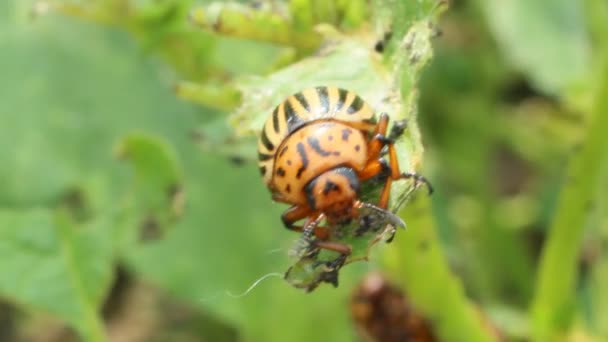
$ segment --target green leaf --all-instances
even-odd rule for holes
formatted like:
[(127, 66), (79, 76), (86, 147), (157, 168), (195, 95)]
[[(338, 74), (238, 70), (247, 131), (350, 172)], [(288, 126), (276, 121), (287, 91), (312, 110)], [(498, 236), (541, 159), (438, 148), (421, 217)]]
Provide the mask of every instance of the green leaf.
[(183, 213), (184, 202), (183, 177), (181, 168), (174, 150), (167, 142), (154, 136), (141, 133), (132, 133), (120, 141), (116, 148), (117, 155), (131, 163), (134, 170), (134, 199), (138, 213), (145, 220), (143, 229), (148, 231), (141, 232), (145, 235), (159, 236), (159, 230), (163, 231)]
[(0, 280), (0, 295), (12, 298), (22, 304), (38, 310), (43, 310), (54, 314), (73, 325), (85, 339), (91, 341), (100, 341), (104, 339), (103, 324), (98, 314), (98, 310), (112, 278), (112, 248), (106, 232), (94, 226), (78, 227), (71, 223), (65, 213), (41, 209), (18, 211), (0, 210), (0, 269), (2, 273)]
[(537, 1), (515, 0), (505, 1), (479, 1), (480, 5), (484, 8), (490, 26), (502, 50), (514, 67), (530, 76), (535, 86), (543, 91), (555, 94), (570, 87), (576, 82), (582, 80), (588, 73), (591, 60), (590, 44), (585, 28), (585, 19), (581, 2), (568, 0), (547, 0)]
[[(92, 205), (94, 219), (78, 225), (78, 229), (87, 229), (95, 224), (111, 231), (114, 227), (112, 218), (123, 215), (125, 223), (136, 221), (137, 214), (123, 198), (130, 177), (111, 156), (113, 143), (135, 129), (154, 139), (144, 139), (142, 146), (150, 146), (154, 153), (144, 152), (143, 169), (159, 163), (167, 176), (158, 180), (144, 176), (146, 186), (133, 196), (146, 196), (150, 189), (153, 199), (162, 199), (162, 184), (183, 172), (183, 185), (188, 194), (188, 207), (175, 229), (168, 232), (166, 239), (125, 249), (127, 263), (138, 274), (160, 285), (171, 293), (235, 325), (245, 340), (286, 341), (330, 340), (351, 342), (354, 338), (346, 304), (356, 279), (369, 266), (360, 262), (341, 271), (339, 288), (320, 287), (313, 296), (305, 296), (280, 278), (288, 266), (287, 251), (298, 236), (282, 228), (279, 215), (284, 206), (272, 204), (255, 167), (236, 168), (223, 158), (201, 153), (189, 138), (190, 130), (198, 124), (192, 108), (177, 103), (156, 71), (158, 66), (143, 58), (123, 34), (56, 17), (43, 17), (33, 24), (23, 19), (7, 21), (12, 29), (1, 34), (3, 55), (9, 63), (0, 65), (3, 89), (8, 89), (2, 106), (1, 146), (19, 146), (0, 150), (3, 161), (0, 194), (7, 205), (28, 207), (38, 203), (52, 208), (66, 190), (83, 187)], [(399, 102), (401, 84), (390, 77), (393, 64), (372, 51), (376, 38), (368, 37), (348, 51), (350, 40), (337, 37), (335, 46), (340, 53), (324, 50), (332, 61), (326, 69), (335, 68), (334, 84), (361, 92), (368, 101), (383, 103), (381, 95), (396, 94)], [(313, 77), (319, 64), (314, 64), (288, 76), (271, 88), (286, 92), (299, 90), (308, 83), (328, 80)], [(400, 142), (402, 168), (409, 170), (420, 164), (419, 136), (411, 133)], [(405, 109), (390, 112), (398, 117), (414, 117), (417, 91), (407, 86)], [(244, 297), (234, 298), (225, 292), (237, 294), (245, 290), (257, 279), (271, 272), (279, 272), (279, 277), (266, 279)], [(417, 20), (424, 25), (427, 12), (417, 9), (407, 13), (396, 11), (395, 17), (403, 14), (409, 24)], [(60, 308), (62, 296), (50, 296), (48, 307)], [(183, 165), (183, 169), (164, 166), (173, 165), (171, 148)], [(234, 44), (224, 53), (233, 57), (243, 53)], [(267, 116), (272, 103), (261, 103), (260, 115)], [(424, 47), (429, 38), (426, 34), (412, 40)], [(264, 82), (244, 84), (266, 91)], [(90, 242), (77, 241), (85, 248), (95, 251)], [(369, 70), (380, 69), (379, 73), (360, 70), (359, 61)], [(12, 244), (8, 248), (11, 258), (16, 252)], [(396, 35), (396, 41), (403, 44), (402, 35)], [(256, 93), (246, 100), (256, 102)], [(203, 115), (211, 115), (209, 111), (201, 110)], [(167, 142), (158, 144), (157, 137)]]
[(255, 40), (277, 44), (293, 46), (305, 50), (309, 50), (317, 48), (321, 41), (321, 36), (316, 32), (311, 30), (305, 31), (300, 31), (293, 29), (291, 19), (285, 17), (285, 16), (270, 10), (252, 10), (250, 7), (236, 3), (215, 3), (206, 7), (199, 7), (193, 10), (191, 14), (191, 18), (194, 23), (200, 27), (233, 37)]

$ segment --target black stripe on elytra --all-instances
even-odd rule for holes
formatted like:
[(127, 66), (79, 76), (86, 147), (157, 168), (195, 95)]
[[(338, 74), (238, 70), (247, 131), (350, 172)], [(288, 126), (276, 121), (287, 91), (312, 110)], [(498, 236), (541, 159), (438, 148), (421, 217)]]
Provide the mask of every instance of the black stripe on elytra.
[(274, 156), (273, 155), (261, 153), (258, 152), (258, 160), (261, 161), (265, 161), (270, 159)]
[(272, 114), (273, 124), (273, 128), (276, 133), (279, 133), (279, 126), (278, 109), (278, 105), (274, 110)]
[(361, 97), (357, 95), (347, 110), (347, 113), (352, 115), (353, 114), (359, 111), (363, 106), (364, 102), (361, 98)]
[(306, 112), (310, 112), (310, 108), (308, 102), (305, 97), (302, 93), (298, 93), (293, 96), (296, 98), (296, 99), (305, 110)]
[(346, 177), (349, 183), (350, 188), (354, 191), (357, 192), (359, 191), (359, 180), (356, 174), (353, 170), (352, 168), (343, 167), (335, 170), (341, 175)]
[(362, 122), (370, 124), (376, 124), (377, 122), (375, 118), (375, 117), (371, 116), (373, 117), (371, 117), (367, 119), (362, 120)]
[(331, 155), (332, 153), (329, 151), (324, 150), (320, 145), (319, 140), (313, 137), (308, 137), (307, 140), (308, 143), (315, 152), (324, 157)]
[(305, 149), (304, 144), (300, 141), (297, 145), (297, 149), (298, 153), (300, 156), (302, 163), (301, 167), (297, 170), (296, 178), (300, 178), (302, 173), (308, 166), (309, 161), (308, 160)]
[(349, 92), (343, 89), (338, 89), (338, 100), (336, 104), (335, 111), (338, 112), (340, 111), (344, 104), (348, 93)]
[(266, 133), (266, 130), (263, 130), (261, 136), (261, 141), (268, 151), (272, 151), (274, 148), (274, 146), (270, 141)]
[(288, 133), (292, 133), (299, 125), (302, 121), (301, 119), (296, 113), (290, 101), (285, 101), (284, 104), (284, 112), (285, 120), (287, 125), (287, 129)]
[(290, 120), (294, 120), (292, 118), (294, 117), (295, 113), (295, 111), (293, 107), (290, 102), (291, 101), (285, 101), (283, 106), (285, 119), (288, 124)]
[(329, 110), (329, 98), (328, 91), (327, 87), (317, 87), (316, 90), (319, 97), (322, 113), (327, 113)]

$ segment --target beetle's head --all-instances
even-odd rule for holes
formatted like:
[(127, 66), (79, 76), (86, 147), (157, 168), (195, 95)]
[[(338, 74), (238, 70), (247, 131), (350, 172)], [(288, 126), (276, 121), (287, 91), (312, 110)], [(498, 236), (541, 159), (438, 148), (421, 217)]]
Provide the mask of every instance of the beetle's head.
[(318, 176), (305, 187), (308, 203), (311, 209), (320, 211), (324, 213), (330, 221), (341, 223), (342, 222), (347, 222), (356, 215), (355, 208), (355, 203), (357, 203), (359, 188), (359, 181), (357, 176), (353, 169), (348, 167), (340, 167), (328, 171)]

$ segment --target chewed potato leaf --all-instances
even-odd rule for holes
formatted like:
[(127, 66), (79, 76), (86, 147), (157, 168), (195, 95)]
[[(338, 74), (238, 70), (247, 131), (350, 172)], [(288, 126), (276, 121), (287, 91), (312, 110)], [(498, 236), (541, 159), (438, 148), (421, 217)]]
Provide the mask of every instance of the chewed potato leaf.
[(133, 169), (133, 185), (135, 197), (136, 209), (142, 216), (141, 235), (142, 239), (158, 238), (182, 216), (185, 204), (185, 193), (183, 189), (183, 173), (181, 165), (175, 152), (167, 142), (157, 136), (140, 133), (131, 133), (120, 140), (115, 148), (115, 152), (118, 157), (130, 163)]
[(285, 274), (285, 279), (294, 286), (309, 291), (315, 289), (322, 281), (338, 286), (338, 272), (342, 266), (355, 261), (367, 260), (371, 247), (380, 241), (391, 241), (398, 227), (405, 228), (405, 223), (397, 216), (387, 211), (371, 206), (360, 208), (359, 217), (348, 224), (335, 226), (332, 230), (332, 240), (349, 245), (352, 249), (352, 253), (346, 257), (336, 252), (319, 249), (307, 236), (303, 235), (297, 242), (292, 251), (292, 255), (297, 259), (295, 263)]
[[(398, 228), (405, 228), (406, 224), (396, 215), (391, 212), (377, 207), (373, 205), (379, 198), (381, 188), (374, 181), (364, 183), (361, 198), (367, 204), (359, 210), (359, 216), (348, 224), (334, 226), (332, 232), (332, 241), (348, 244), (352, 249), (352, 253), (346, 258), (336, 252), (321, 250), (315, 246), (314, 240), (304, 235), (300, 237), (291, 251), (291, 256), (297, 260), (285, 274), (285, 280), (296, 287), (311, 291), (324, 282), (338, 286), (338, 273), (341, 267), (350, 263), (367, 259), (372, 247), (379, 242), (391, 242)], [(410, 189), (402, 196), (407, 199), (418, 186), (408, 188)]]

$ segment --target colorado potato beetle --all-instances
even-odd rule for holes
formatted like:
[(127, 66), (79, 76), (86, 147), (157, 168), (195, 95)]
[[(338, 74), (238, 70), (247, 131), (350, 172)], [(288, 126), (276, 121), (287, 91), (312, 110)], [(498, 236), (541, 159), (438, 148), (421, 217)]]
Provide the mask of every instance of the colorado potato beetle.
[[(400, 172), (394, 142), (405, 128), (405, 121), (396, 121), (388, 135), (389, 116), (385, 113), (380, 114), (378, 119), (370, 105), (354, 92), (334, 87), (320, 86), (307, 89), (290, 96), (276, 107), (264, 125), (258, 141), (258, 155), (260, 172), (275, 201), (292, 205), (281, 217), (286, 228), (296, 231), (303, 231), (316, 236), (316, 246), (348, 255), (351, 251), (350, 246), (330, 241), (332, 225), (348, 222), (358, 216), (358, 209), (367, 204), (359, 200), (360, 185), (364, 181), (379, 177), (385, 183), (376, 207), (387, 209), (392, 181), (409, 178), (424, 182), (432, 190), (427, 180), (418, 174)], [(388, 162), (383, 155), (385, 146), (388, 153)], [(294, 225), (298, 221), (306, 219), (303, 225)], [(326, 226), (319, 226), (325, 220)]]

